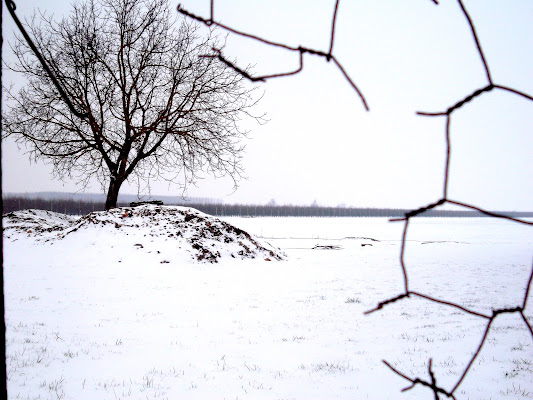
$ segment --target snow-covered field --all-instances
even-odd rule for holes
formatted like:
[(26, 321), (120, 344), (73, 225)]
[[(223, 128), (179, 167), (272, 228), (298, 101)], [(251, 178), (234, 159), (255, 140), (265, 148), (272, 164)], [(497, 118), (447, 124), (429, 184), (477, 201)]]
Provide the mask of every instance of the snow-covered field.
[[(479, 343), (487, 321), (417, 298), (402, 300), (366, 317), (363, 313), (403, 290), (399, 258), (402, 225), (379, 218), (228, 218), (224, 220), (256, 236), (255, 242), (283, 249), (282, 261), (264, 255), (253, 259), (232, 258), (223, 241), (207, 243), (222, 255), (216, 263), (200, 262), (188, 253), (185, 244), (142, 226), (134, 230), (99, 224), (67, 235), (47, 224), (50, 216), (26, 229), (4, 231), (6, 347), (9, 399), (434, 399), (433, 393), (420, 385), (401, 394), (401, 388), (411, 385), (382, 364), (383, 358), (408, 376), (428, 379), (428, 362), (431, 357), (437, 384), (451, 391)], [(532, 262), (533, 234), (531, 227), (494, 219), (461, 219), (418, 218), (411, 221), (406, 256), (412, 290), (456, 302), (482, 312), (521, 305)], [(499, 315), (483, 349), (467, 377), (455, 393), (457, 399), (533, 399), (533, 341), (518, 313)], [(71, 226), (72, 220), (55, 217), (56, 225)], [(532, 324), (533, 308), (530, 298), (526, 314)]]

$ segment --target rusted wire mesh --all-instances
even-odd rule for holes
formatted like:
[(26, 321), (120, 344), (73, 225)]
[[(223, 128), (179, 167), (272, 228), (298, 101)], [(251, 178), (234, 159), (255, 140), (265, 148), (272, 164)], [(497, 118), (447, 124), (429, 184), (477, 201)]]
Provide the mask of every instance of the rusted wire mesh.
[[(400, 264), (403, 275), (404, 291), (392, 298), (379, 302), (376, 307), (366, 312), (367, 315), (378, 311), (391, 304), (408, 298), (415, 297), (456, 309), (486, 321), (486, 328), (478, 346), (453, 388), (446, 389), (437, 385), (437, 378), (432, 369), (432, 359), (428, 360), (428, 371), (429, 379), (413, 378), (406, 375), (385, 360), (382, 362), (398, 375), (412, 384), (402, 391), (409, 390), (418, 385), (426, 387), (433, 393), (435, 399), (445, 396), (454, 399), (458, 388), (464, 380), (482, 349), (495, 319), (501, 314), (518, 313), (533, 338), (533, 330), (525, 314), (528, 298), (533, 277), (533, 265), (528, 281), (524, 283), (523, 301), (512, 308), (493, 309), (491, 314), (478, 312), (455, 302), (436, 298), (410, 289), (408, 268), (404, 258), (409, 225), (411, 218), (422, 215), (428, 211), (448, 204), (480, 212), (492, 218), (504, 219), (514, 223), (532, 226), (533, 223), (523, 219), (510, 217), (506, 215), (486, 210), (476, 206), (448, 198), (448, 187), (451, 151), (451, 139), (450, 124), (453, 114), (465, 104), (493, 90), (504, 91), (520, 97), (525, 101), (533, 101), (533, 97), (519, 90), (494, 82), (473, 22), (462, 0), (457, 0), (458, 5), (469, 27), (484, 69), (487, 84), (451, 105), (446, 110), (433, 112), (420, 111), (416, 114), (423, 117), (444, 117), (446, 152), (442, 196), (438, 201), (406, 213), (403, 218), (396, 218), (390, 220), (404, 222), (400, 253)], [(361, 100), (364, 108), (370, 110), (366, 99), (353, 80), (333, 53), (337, 15), (340, 0), (336, 0), (332, 14), (329, 48), (327, 52), (300, 46), (296, 47), (238, 30), (215, 20), (215, 1), (210, 1), (210, 14), (208, 18), (197, 15), (179, 5), (176, 10), (184, 16), (208, 26), (215, 26), (229, 33), (257, 41), (263, 44), (296, 53), (299, 58), (299, 68), (293, 71), (260, 76), (253, 76), (244, 68), (238, 66), (226, 58), (220, 49), (212, 49), (212, 53), (203, 56), (215, 58), (253, 82), (262, 81), (294, 75), (302, 71), (304, 67), (304, 56), (311, 55), (322, 57), (328, 62), (332, 61)], [(433, 4), (438, 5), (438, 0), (432, 0)]]

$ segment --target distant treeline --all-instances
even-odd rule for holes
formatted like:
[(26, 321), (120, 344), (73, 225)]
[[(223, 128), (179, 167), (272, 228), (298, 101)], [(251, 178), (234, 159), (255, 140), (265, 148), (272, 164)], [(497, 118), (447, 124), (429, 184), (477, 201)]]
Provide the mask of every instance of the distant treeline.
[[(64, 199), (47, 199), (34, 197), (10, 196), (4, 196), (2, 199), (3, 214), (26, 209), (36, 209), (45, 210), (72, 215), (85, 215), (94, 211), (104, 211), (104, 203), (84, 200)], [(119, 206), (122, 206), (130, 205), (125, 203)]]
[[(272, 216), (279, 217), (402, 217), (411, 210), (403, 209), (373, 208), (336, 207), (286, 205), (249, 205), (235, 204), (182, 202), (184, 203), (170, 204), (194, 208), (211, 215), (222, 216), (235, 216), (258, 217)], [(19, 196), (4, 196), (3, 201), (3, 214), (24, 209), (39, 209), (73, 215), (84, 215), (94, 211), (104, 211), (104, 203), (84, 200), (64, 199), (52, 199), (30, 198)], [(473, 211), (431, 210), (422, 215), (426, 217), (483, 217), (483, 214)], [(533, 217), (533, 212), (499, 212), (512, 217), (523, 218)], [(129, 206), (129, 203), (119, 202), (118, 206)]]

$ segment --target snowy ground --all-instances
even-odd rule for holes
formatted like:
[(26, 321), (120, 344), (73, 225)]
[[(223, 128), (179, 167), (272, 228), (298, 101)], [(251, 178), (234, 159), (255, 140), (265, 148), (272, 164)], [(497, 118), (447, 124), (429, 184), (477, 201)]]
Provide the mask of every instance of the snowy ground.
[[(400, 390), (410, 384), (390, 371), (380, 360), (385, 359), (408, 376), (428, 379), (427, 364), (430, 357), (438, 384), (451, 390), (480, 341), (487, 321), (419, 299), (408, 299), (365, 317), (363, 312), (376, 306), (378, 302), (402, 292), (402, 277), (398, 260), (402, 225), (378, 218), (228, 218), (224, 220), (283, 249), (287, 260), (219, 258), (218, 263), (199, 263), (173, 246), (166, 236), (154, 236), (135, 247), (140, 238), (116, 234), (119, 229), (87, 230), (78, 235), (68, 235), (60, 240), (42, 240), (43, 236), (59, 236), (55, 231), (4, 233), (6, 343), (9, 399), (434, 399), (432, 392), (420, 386), (401, 394)], [(412, 289), (488, 312), (494, 308), (520, 306), (531, 267), (533, 236), (531, 227), (490, 219), (459, 219), (421, 218), (412, 220), (406, 255)], [(498, 316), (481, 355), (456, 394), (456, 399), (533, 399), (533, 341), (517, 313)], [(530, 298), (527, 313), (531, 324), (533, 309)]]

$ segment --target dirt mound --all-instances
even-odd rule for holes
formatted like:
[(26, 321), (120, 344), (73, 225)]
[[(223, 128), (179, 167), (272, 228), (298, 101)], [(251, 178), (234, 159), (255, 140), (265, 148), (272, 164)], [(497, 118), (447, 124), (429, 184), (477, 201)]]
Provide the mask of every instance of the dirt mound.
[(62, 231), (72, 225), (78, 218), (67, 215), (43, 210), (27, 209), (29, 210), (16, 211), (3, 215), (3, 233), (6, 238), (13, 238), (21, 234), (25, 235), (36, 236), (46, 235), (46, 233), (57, 232)]
[(113, 238), (128, 236), (130, 240), (136, 240), (134, 247), (143, 249), (147, 241), (174, 242), (173, 247), (190, 253), (195, 261), (215, 263), (222, 257), (241, 258), (261, 258), (269, 261), (282, 259), (286, 256), (278, 249), (254, 237), (241, 229), (219, 219), (190, 208), (173, 206), (143, 205), (135, 207), (123, 207), (101, 212), (93, 212), (78, 219), (60, 214), (37, 210), (26, 210), (4, 215), (4, 235), (9, 238), (6, 232), (12, 230), (23, 236), (34, 236), (37, 240), (58, 241), (78, 235), (83, 241), (87, 236), (80, 233), (89, 231), (92, 237), (111, 234)]

